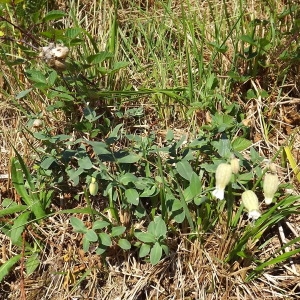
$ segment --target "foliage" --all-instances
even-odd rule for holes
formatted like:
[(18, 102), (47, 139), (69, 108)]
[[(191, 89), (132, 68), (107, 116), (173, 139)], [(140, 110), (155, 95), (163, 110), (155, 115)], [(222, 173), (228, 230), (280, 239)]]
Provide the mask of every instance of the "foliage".
[[(204, 32), (204, 27), (192, 22), (188, 15), (191, 11), (182, 9), (183, 18), (178, 26), (183, 29), (184, 36), (177, 40), (186, 56), (187, 79), (183, 83), (174, 75), (174, 86), (168, 86), (165, 74), (153, 69), (154, 87), (150, 84), (136, 88), (125, 78), (130, 64), (141, 65), (140, 57), (133, 52), (119, 31), (116, 13), (111, 21), (108, 42), (103, 50), (95, 39), (73, 16), (73, 25), (65, 28), (61, 24), (67, 13), (59, 10), (35, 9), (30, 0), (25, 7), (6, 1), (0, 5), (6, 9), (1, 14), (1, 32), (13, 35), (13, 40), (4, 37), (0, 55), (18, 88), (10, 99), (28, 121), (22, 132), (40, 146), (32, 148), (34, 166), (27, 165), (17, 149), (11, 161), (11, 178), (14, 189), (21, 199), (20, 203), (7, 199), (1, 205), (0, 215), (10, 218), (11, 223), (1, 224), (1, 230), (20, 250), (25, 248), (27, 259), (27, 273), (32, 274), (39, 264), (39, 253), (44, 241), (24, 241), (22, 235), (31, 223), (38, 223), (57, 213), (51, 205), (62, 193), (72, 194), (72, 208), (83, 200), (88, 210), (77, 216), (75, 210), (66, 210), (74, 233), (82, 235), (82, 247), (85, 252), (92, 251), (104, 257), (112, 247), (117, 246), (124, 251), (137, 251), (138, 257), (154, 265), (175, 250), (173, 241), (185, 234), (191, 242), (224, 226), (234, 241), (223, 259), (226, 264), (238, 260), (251, 260), (256, 265), (247, 278), (252, 279), (269, 266), (283, 262), (300, 251), (296, 249), (258, 262), (254, 249), (262, 245), (262, 236), (285, 218), (299, 212), (299, 204), (292, 205), (299, 198), (292, 196), (281, 196), (285, 185), (281, 185), (270, 208), (261, 204), (262, 216), (253, 222), (244, 219), (244, 208), (240, 203), (241, 194), (246, 190), (253, 190), (261, 201), (263, 175), (269, 170), (264, 165), (264, 158), (258, 153), (250, 139), (250, 129), (245, 123), (245, 114), (240, 104), (228, 100), (226, 91), (233, 91), (236, 84), (245, 85), (276, 68), (268, 59), (285, 60), (291, 55), (298, 61), (296, 46), (291, 45), (276, 57), (270, 56), (283, 34), (294, 34), (300, 24), (296, 19), (288, 33), (280, 31), (280, 21), (284, 14), (293, 16), (296, 6), (290, 6), (280, 13), (274, 13), (271, 20), (253, 19), (245, 25), (247, 16), (242, 14), (232, 19), (225, 11), (228, 33), (226, 37), (220, 34), (221, 20), (217, 20), (212, 31), (213, 41), (205, 43), (196, 37)], [(181, 106), (185, 120), (196, 118), (197, 113), (207, 110), (210, 114), (210, 120), (199, 126), (194, 126), (195, 134), (192, 139), (182, 134), (178, 139), (174, 131), (168, 130), (164, 143), (158, 143), (158, 132), (150, 129), (144, 134), (130, 130), (147, 117), (144, 107), (136, 104), (145, 100), (156, 105), (160, 119), (171, 119), (171, 106)], [(239, 173), (233, 174), (225, 192), (225, 201), (215, 200), (211, 194), (215, 184), (215, 173), (220, 163), (230, 163), (231, 157), (238, 157), (241, 169)], [(175, 46), (174, 37), (165, 45), (161, 42), (168, 29), (162, 21), (155, 46), (162, 48), (165, 55)], [(217, 71), (217, 62), (228, 56), (229, 47), (234, 49), (230, 65), (221, 68), (226, 74), (229, 83), (224, 84)], [(259, 90), (250, 88), (245, 91), (243, 100), (269, 97), (266, 84)], [(22, 256), (18, 254), (2, 265), (1, 281)], [(129, 52), (128, 61), (119, 60), (119, 43)], [(55, 51), (62, 44), (69, 49), (68, 57), (60, 57)], [(210, 47), (210, 59), (206, 64), (198, 51)], [(12, 45), (18, 45), (21, 56), (11, 58)], [(45, 53), (39, 58), (41, 43), (52, 53), (49, 57)], [(15, 9), (19, 11), (13, 22), (5, 22)], [(152, 45), (153, 41), (142, 31), (143, 43)], [(23, 31), (24, 25), (32, 25), (34, 29), (31, 33)], [(171, 73), (176, 74), (176, 65), (169, 62)], [(284, 149), (291, 163), (292, 159), (288, 145)], [(271, 159), (275, 161), (282, 152), (281, 148)], [(287, 245), (295, 245), (299, 239), (295, 239)], [(265, 126), (266, 137), (271, 127)], [(29, 13), (34, 13), (30, 19), (26, 19)], [(131, 38), (137, 33), (130, 30)], [(211, 16), (216, 12), (211, 6)], [(28, 40), (21, 44), (23, 36)], [(40, 0), (40, 7), (46, 7)], [(43, 40), (37, 39), (39, 33)]]

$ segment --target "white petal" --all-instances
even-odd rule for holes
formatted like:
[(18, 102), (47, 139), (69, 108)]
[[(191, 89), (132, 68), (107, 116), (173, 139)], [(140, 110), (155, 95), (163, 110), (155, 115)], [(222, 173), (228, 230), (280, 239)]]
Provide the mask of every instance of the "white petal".
[(220, 200), (223, 200), (224, 198), (224, 189), (216, 188), (212, 193), (213, 196)]
[(257, 210), (252, 210), (254, 211), (250, 211), (248, 214), (249, 219), (253, 219), (254, 220), (258, 219), (261, 215), (261, 213)]
[(264, 200), (267, 205), (271, 204), (273, 200), (273, 198), (267, 198), (267, 196)]

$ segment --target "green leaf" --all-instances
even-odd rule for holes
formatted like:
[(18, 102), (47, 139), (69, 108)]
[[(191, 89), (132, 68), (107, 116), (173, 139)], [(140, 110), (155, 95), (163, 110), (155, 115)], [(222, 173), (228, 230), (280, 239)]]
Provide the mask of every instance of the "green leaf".
[(237, 181), (241, 184), (246, 184), (250, 181), (253, 180), (253, 175), (254, 177), (253, 173), (250, 172), (246, 173), (238, 174)]
[(194, 172), (191, 166), (188, 161), (184, 160), (177, 163), (176, 164), (176, 169), (180, 176), (189, 181), (191, 180), (192, 173)]
[(16, 99), (18, 100), (24, 97), (33, 90), (32, 89), (32, 88), (28, 89), (21, 91), (18, 95), (17, 93)]
[(0, 266), (0, 281), (1, 283), (5, 276), (9, 274), (9, 272), (14, 265), (20, 260), (21, 256), (21, 254), (20, 254), (11, 258), (5, 262)]
[(221, 157), (225, 158), (230, 156), (231, 152), (231, 149), (230, 140), (226, 138), (221, 138), (218, 142), (218, 147), (216, 147), (220, 156)]
[(159, 190), (158, 190), (156, 185), (153, 185), (150, 189), (148, 188), (143, 191), (141, 195), (140, 193), (140, 197), (150, 197), (155, 195), (159, 193)]
[(113, 54), (109, 52), (103, 51), (101, 52), (100, 52), (96, 54), (91, 55), (86, 58), (88, 63), (91, 64), (95, 64), (100, 63), (107, 59), (108, 58), (112, 58), (113, 56)]
[(151, 247), (150, 245), (146, 244), (142, 244), (139, 251), (139, 257), (141, 258), (146, 256), (150, 253)]
[(52, 163), (56, 161), (57, 160), (53, 157), (49, 157), (45, 158), (40, 164), (40, 167), (46, 170), (48, 170), (52, 164)]
[(162, 237), (166, 237), (167, 233), (167, 227), (165, 222), (162, 218), (161, 216), (157, 216), (153, 219), (155, 220), (151, 222), (150, 223), (148, 227), (148, 232), (152, 234), (157, 238)]
[(169, 255), (169, 247), (167, 245), (163, 244), (161, 244), (161, 246), (163, 250), (166, 255)]
[(161, 246), (157, 241), (152, 248), (150, 252), (150, 262), (152, 265), (156, 265), (160, 260), (162, 256), (162, 248)]
[(125, 196), (128, 202), (129, 203), (134, 205), (138, 205), (139, 203), (139, 196), (138, 192), (134, 189), (128, 189), (126, 190), (125, 191)]
[(39, 265), (40, 264), (39, 255), (38, 253), (34, 253), (26, 259), (25, 265), (26, 271), (27, 276), (28, 276), (34, 273), (34, 272)]
[(24, 212), (16, 219), (15, 220), (11, 230), (11, 240), (13, 244), (16, 244), (19, 240), (26, 224), (27, 224), (28, 219), (31, 212)]
[(83, 248), (84, 252), (87, 252), (88, 251), (90, 246), (90, 243), (84, 234), (82, 242), (83, 244)]
[(70, 28), (66, 29), (65, 33), (65, 37), (67, 37), (71, 39), (73, 39), (77, 37), (82, 31), (82, 29), (80, 28), (72, 27), (74, 28)]
[(252, 145), (252, 143), (251, 141), (241, 137), (237, 137), (232, 143), (231, 145), (233, 150), (239, 152), (244, 150), (248, 148)]
[(176, 221), (175, 222), (179, 223), (179, 224), (183, 222), (186, 216), (185, 211), (183, 209), (179, 209), (181, 210), (173, 211), (171, 217), (172, 218)]
[(89, 229), (85, 234), (86, 239), (91, 242), (95, 242), (98, 241), (98, 237), (95, 231), (91, 229)]
[(193, 193), (192, 195), (191, 187), (189, 185), (183, 192), (184, 199), (186, 202), (190, 202), (190, 199), (191, 201), (194, 197)]
[(109, 138), (117, 138), (119, 134), (120, 129), (122, 128), (123, 124), (119, 124), (113, 129), (114, 130), (110, 133)]
[(47, 85), (47, 80), (45, 76), (41, 71), (33, 70), (27, 70), (26, 72), (30, 80), (36, 83), (41, 83)]
[(92, 227), (93, 230), (100, 229), (102, 229), (110, 225), (110, 223), (106, 221), (100, 220), (96, 221), (95, 221)]
[(195, 197), (199, 194), (200, 194), (202, 189), (200, 180), (198, 175), (194, 172), (193, 171), (190, 181), (190, 188), (193, 199)]
[(78, 162), (79, 167), (83, 169), (88, 170), (93, 168), (93, 165), (89, 157), (87, 156), (84, 157), (79, 159)]
[(111, 154), (111, 153), (107, 148), (107, 144), (103, 143), (104, 142), (91, 141), (87, 141), (87, 143), (89, 143), (93, 148), (94, 152), (98, 155), (100, 155)]
[(145, 243), (155, 243), (156, 241), (155, 235), (147, 232), (134, 232), (134, 235), (141, 241)]
[(138, 181), (138, 179), (134, 174), (130, 173), (127, 173), (123, 175), (119, 178), (119, 182), (124, 185), (128, 185), (129, 183), (133, 183), (137, 181)]
[(121, 235), (125, 232), (126, 228), (125, 226), (115, 226), (117, 227), (113, 227), (111, 232), (111, 236), (114, 237)]
[(256, 42), (248, 35), (242, 35), (241, 37), (240, 35), (240, 40), (244, 42), (249, 43), (251, 45), (256, 45)]
[[(24, 202), (28, 205), (28, 208), (32, 210), (36, 218), (39, 219), (43, 218), (46, 214), (41, 202), (39, 201), (38, 194), (35, 190), (35, 185), (33, 181), (29, 171), (24, 162), (22, 158), (14, 148), (17, 158), (13, 157), (11, 160), (11, 176), (13, 185), (17, 192), (22, 198)], [(23, 175), (24, 175), (30, 188), (30, 194), (25, 187)]]
[[(162, 237), (166, 237), (167, 231), (167, 227), (165, 222), (162, 218), (161, 216), (157, 216), (156, 218), (155, 216), (154, 222), (155, 226), (154, 230), (154, 234), (157, 238)], [(148, 227), (149, 233), (150, 231)]]
[(120, 247), (121, 248), (124, 250), (129, 250), (131, 247), (131, 245), (129, 241), (125, 239), (120, 239), (118, 242), (118, 244)]
[(117, 159), (117, 162), (120, 163), (129, 163), (129, 164), (138, 162), (139, 161), (141, 157), (139, 155), (133, 154), (129, 154), (125, 156)]
[(129, 64), (130, 63), (126, 62), (119, 61), (115, 63), (113, 67), (112, 72), (115, 72), (119, 70), (128, 66)]
[(102, 255), (107, 249), (107, 247), (102, 245), (100, 245), (96, 250), (96, 254), (98, 255)]
[(83, 221), (75, 217), (70, 217), (70, 222), (73, 227), (75, 232), (84, 233), (86, 233), (88, 230), (84, 224)]
[(300, 253), (300, 248), (291, 251), (285, 252), (282, 254), (261, 264), (253, 271), (262, 271), (265, 267), (269, 267), (269, 266), (277, 264), (287, 260), (288, 259), (299, 253)]
[(248, 91), (247, 89), (246, 98), (250, 100), (251, 99), (255, 99), (257, 97), (256, 93), (253, 89), (249, 89)]
[(49, 12), (45, 15), (44, 20), (46, 22), (52, 20), (57, 20), (62, 18), (67, 15), (66, 14), (66, 13), (62, 11), (58, 10), (54, 10)]
[(110, 236), (106, 233), (100, 233), (99, 236), (101, 240), (101, 243), (105, 246), (111, 246), (111, 242), (112, 244)]
[(5, 208), (6, 209), (0, 209), (0, 216), (10, 215), (11, 214), (24, 211), (29, 207), (26, 205), (13, 205), (13, 206)]
[(76, 186), (79, 182), (79, 176), (86, 171), (82, 168), (80, 166), (77, 170), (75, 169), (71, 169), (67, 171), (67, 172), (69, 176), (69, 180), (73, 181), (73, 184)]
[(48, 82), (49, 86), (53, 86), (58, 76), (57, 72), (53, 70), (49, 75), (48, 78)]

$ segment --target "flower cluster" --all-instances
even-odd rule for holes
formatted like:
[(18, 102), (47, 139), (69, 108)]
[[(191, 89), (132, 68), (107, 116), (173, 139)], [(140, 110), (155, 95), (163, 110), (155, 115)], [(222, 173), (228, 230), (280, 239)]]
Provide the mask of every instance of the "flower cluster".
[[(226, 186), (230, 183), (233, 174), (237, 174), (240, 168), (238, 159), (233, 157), (229, 163), (222, 163), (218, 165), (215, 176), (216, 182), (215, 190), (211, 194), (218, 199), (223, 200)], [(274, 196), (277, 191), (279, 185), (279, 181), (278, 177), (276, 173), (276, 168), (274, 164), (269, 164), (269, 172), (266, 173), (263, 182), (263, 191), (265, 199), (264, 200), (267, 205), (271, 204), (273, 200)], [(247, 190), (241, 194), (242, 202), (248, 213), (249, 218), (255, 220), (259, 218), (261, 214), (259, 207), (259, 203), (258, 198), (255, 193), (251, 190)]]

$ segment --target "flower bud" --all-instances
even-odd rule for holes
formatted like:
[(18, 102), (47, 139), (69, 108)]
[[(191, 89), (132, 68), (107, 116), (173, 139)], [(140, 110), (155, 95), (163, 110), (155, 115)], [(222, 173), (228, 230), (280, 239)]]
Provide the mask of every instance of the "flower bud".
[(240, 167), (239, 163), (239, 159), (234, 157), (230, 160), (231, 167), (232, 169), (232, 173), (234, 174), (238, 174), (239, 172)]
[(275, 174), (266, 173), (263, 183), (263, 188), (265, 199), (265, 203), (268, 205), (272, 203), (273, 199), (274, 196), (278, 188), (279, 184), (279, 180), (277, 175)]
[(276, 165), (274, 163), (270, 163), (269, 165), (269, 169), (271, 173), (276, 174), (277, 169), (276, 171)]
[(39, 128), (42, 127), (43, 123), (42, 120), (38, 119), (35, 119), (33, 122), (32, 126), (35, 128)]
[(89, 191), (90, 195), (95, 196), (98, 192), (98, 183), (97, 183), (95, 178), (93, 176), (91, 182), (89, 185)]
[(259, 204), (258, 199), (255, 193), (251, 190), (246, 190), (248, 191), (243, 192), (242, 197), (242, 202), (246, 209), (247, 209), (249, 218), (253, 219), (255, 220), (259, 218), (261, 214), (259, 210)]
[(225, 199), (224, 198), (224, 194), (225, 188), (230, 181), (232, 174), (232, 168), (230, 164), (224, 163), (219, 164), (216, 171), (216, 185), (215, 189), (212, 193), (212, 195), (221, 200)]

